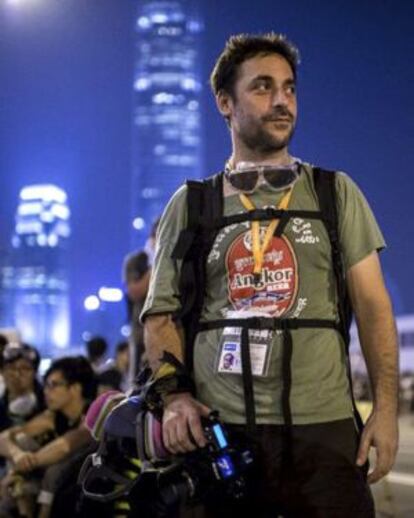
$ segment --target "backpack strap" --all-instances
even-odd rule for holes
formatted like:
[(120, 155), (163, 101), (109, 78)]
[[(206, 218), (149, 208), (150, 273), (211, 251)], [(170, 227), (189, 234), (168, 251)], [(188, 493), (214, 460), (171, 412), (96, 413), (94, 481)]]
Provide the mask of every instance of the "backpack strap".
[(322, 218), (330, 240), (332, 263), (336, 281), (338, 302), (337, 302), (342, 334), (347, 348), (349, 347), (350, 338), (349, 329), (352, 319), (352, 310), (346, 285), (344, 268), (338, 231), (339, 225), (337, 206), (336, 186), (335, 185), (336, 173), (318, 168), (314, 168), (313, 171), (315, 188), (318, 198), (320, 209), (322, 213)]
[(174, 315), (174, 319), (179, 319), (182, 323), (185, 330), (185, 365), (190, 373), (193, 368), (193, 352), (194, 342), (203, 305), (206, 281), (206, 269), (207, 257), (212, 247), (214, 240), (219, 229), (212, 223), (223, 216), (223, 196), (222, 191), (223, 174), (219, 173), (202, 181), (187, 181), (187, 227), (181, 231), (177, 244), (172, 254), (172, 258), (182, 260), (182, 265), (179, 286), (181, 309)]
[(339, 236), (339, 222), (337, 206), (336, 179), (337, 173), (319, 168), (315, 167), (313, 171), (314, 184), (322, 214), (322, 219), (324, 223), (330, 240), (332, 263), (336, 282), (337, 292), (337, 308), (340, 321), (340, 329), (345, 343), (346, 357), (346, 365), (355, 420), (360, 431), (363, 429), (363, 423), (356, 406), (353, 392), (351, 366), (349, 356), (350, 334), (350, 328), (352, 320), (352, 308), (346, 283), (345, 271), (342, 258), (341, 247)]
[(199, 239), (201, 220), (201, 208), (203, 204), (203, 194), (204, 186), (202, 182), (189, 180), (187, 183), (187, 227), (181, 231), (178, 240), (171, 257), (176, 260), (182, 260), (182, 264), (179, 285), (181, 308), (174, 318), (181, 319), (190, 313), (195, 304), (196, 292), (195, 288), (197, 285), (196, 272), (193, 264), (197, 254), (197, 249), (199, 245)]

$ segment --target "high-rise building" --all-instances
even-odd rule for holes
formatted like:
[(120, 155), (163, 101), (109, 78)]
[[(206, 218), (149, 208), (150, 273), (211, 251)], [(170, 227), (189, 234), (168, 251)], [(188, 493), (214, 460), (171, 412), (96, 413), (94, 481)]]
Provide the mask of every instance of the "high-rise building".
[(24, 187), (21, 191), (16, 216), (15, 228), (12, 238), (12, 245), (7, 264), (2, 266), (1, 287), (1, 305), (0, 326), (15, 327), (19, 332), (23, 340), (37, 346), (44, 355), (53, 355), (59, 350), (69, 346), (70, 327), (68, 274), (65, 263), (65, 251), (70, 231), (69, 221), (70, 217), (66, 193), (61, 189), (53, 185), (32, 185)]
[(143, 245), (153, 222), (161, 213), (174, 190), (187, 178), (200, 178), (203, 174), (201, 139), (201, 70), (200, 43), (202, 24), (197, 14), (197, 0), (141, 0), (137, 5), (134, 78), (132, 209), (133, 247)]

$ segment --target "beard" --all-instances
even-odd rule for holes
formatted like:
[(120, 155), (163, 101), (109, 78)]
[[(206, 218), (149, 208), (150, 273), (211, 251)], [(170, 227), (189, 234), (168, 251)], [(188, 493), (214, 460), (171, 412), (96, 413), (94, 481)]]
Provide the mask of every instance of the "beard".
[(240, 133), (240, 138), (247, 147), (253, 151), (257, 151), (262, 153), (267, 154), (284, 149), (289, 144), (294, 132), (294, 127), (293, 124), (284, 136), (278, 136), (262, 127), (254, 128), (250, 130)]
[[(282, 114), (280, 110), (275, 113), (258, 119), (251, 117), (244, 117), (243, 124), (239, 126), (239, 137), (246, 147), (253, 151), (265, 154), (269, 154), (283, 149), (287, 147), (294, 133), (295, 127), (295, 120), (292, 114), (285, 111)], [(268, 128), (268, 124), (277, 123), (276, 119), (281, 116), (288, 118), (289, 127), (278, 131), (280, 135)]]

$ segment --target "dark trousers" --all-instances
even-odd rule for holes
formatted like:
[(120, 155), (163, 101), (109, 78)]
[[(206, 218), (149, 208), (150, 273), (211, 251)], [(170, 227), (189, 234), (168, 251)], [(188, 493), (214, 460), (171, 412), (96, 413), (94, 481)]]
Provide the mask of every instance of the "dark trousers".
[[(231, 516), (250, 516), (256, 518), (274, 518), (281, 516), (288, 518), (375, 518), (372, 495), (366, 480), (367, 466), (360, 468), (355, 465), (359, 437), (352, 419), (348, 419), (326, 423), (309, 425), (293, 426), (288, 434), (284, 427), (271, 425), (259, 426), (255, 436), (254, 447), (256, 457), (254, 466), (247, 476), (247, 496), (240, 501), (231, 500), (209, 501), (203, 515), (210, 518), (227, 518)], [(242, 427), (229, 426), (234, 441), (243, 436)]]

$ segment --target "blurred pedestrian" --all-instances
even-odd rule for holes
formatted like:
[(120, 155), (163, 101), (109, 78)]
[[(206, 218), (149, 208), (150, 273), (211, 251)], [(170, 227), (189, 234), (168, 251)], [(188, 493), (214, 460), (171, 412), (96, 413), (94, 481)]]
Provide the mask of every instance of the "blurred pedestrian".
[(140, 322), (139, 318), (147, 296), (151, 272), (151, 268), (156, 239), (156, 234), (159, 222), (158, 218), (153, 225), (147, 242), (144, 250), (133, 252), (125, 257), (123, 267), (123, 277), (126, 287), (129, 319), (131, 326), (131, 333), (129, 339), (129, 384), (132, 386), (133, 381), (143, 365), (145, 346), (144, 348), (143, 328)]

